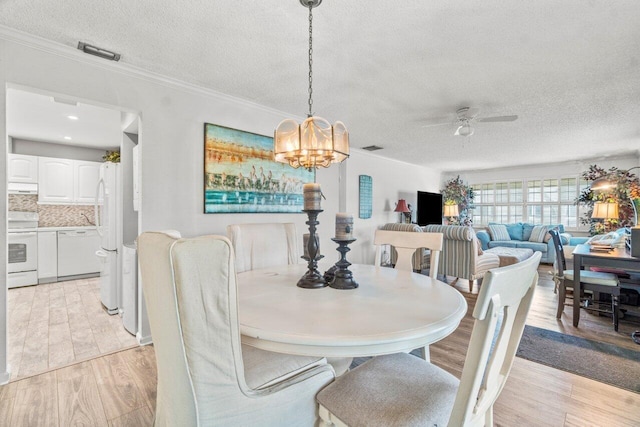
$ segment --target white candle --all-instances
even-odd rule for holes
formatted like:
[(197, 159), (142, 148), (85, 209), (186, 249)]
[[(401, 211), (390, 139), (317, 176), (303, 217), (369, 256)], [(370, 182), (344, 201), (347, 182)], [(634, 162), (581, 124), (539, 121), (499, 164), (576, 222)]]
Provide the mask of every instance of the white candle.
[(339, 240), (348, 240), (353, 239), (353, 215), (348, 213), (336, 213), (336, 227), (335, 238)]
[(304, 210), (321, 210), (321, 192), (320, 185), (316, 183), (305, 183), (303, 186)]

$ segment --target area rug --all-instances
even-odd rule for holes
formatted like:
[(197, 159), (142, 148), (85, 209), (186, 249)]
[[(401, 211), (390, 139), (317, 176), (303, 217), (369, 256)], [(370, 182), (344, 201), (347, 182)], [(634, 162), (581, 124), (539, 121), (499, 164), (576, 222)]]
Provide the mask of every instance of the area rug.
[(636, 351), (619, 347), (614, 345), (577, 337), (531, 326), (525, 325), (523, 336), (516, 355), (525, 359), (621, 388), (640, 393), (640, 351)]

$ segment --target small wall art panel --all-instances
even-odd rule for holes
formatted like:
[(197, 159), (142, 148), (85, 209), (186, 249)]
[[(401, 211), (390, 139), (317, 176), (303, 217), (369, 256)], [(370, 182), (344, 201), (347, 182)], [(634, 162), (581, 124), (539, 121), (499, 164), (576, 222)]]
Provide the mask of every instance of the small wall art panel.
[(372, 177), (365, 175), (359, 175), (359, 218), (364, 219), (371, 218), (372, 214)]
[(305, 169), (295, 169), (285, 164), (273, 161), (273, 138), (217, 125), (205, 123), (204, 130), (204, 213), (300, 213), (303, 207), (303, 198), (302, 189), (304, 183), (313, 182), (313, 173)]

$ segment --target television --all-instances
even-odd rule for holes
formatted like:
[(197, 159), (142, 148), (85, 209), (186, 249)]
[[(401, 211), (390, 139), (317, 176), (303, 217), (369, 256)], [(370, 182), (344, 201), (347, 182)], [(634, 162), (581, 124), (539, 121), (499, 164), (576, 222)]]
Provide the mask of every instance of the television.
[(443, 212), (443, 199), (441, 194), (428, 192), (418, 191), (417, 194), (417, 221), (418, 225), (423, 226), (431, 224), (442, 224)]

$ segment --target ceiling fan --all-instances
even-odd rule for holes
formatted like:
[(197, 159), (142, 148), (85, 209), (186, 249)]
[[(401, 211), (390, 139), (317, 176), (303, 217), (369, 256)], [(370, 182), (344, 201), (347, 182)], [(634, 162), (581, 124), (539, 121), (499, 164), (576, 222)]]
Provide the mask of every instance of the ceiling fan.
[(478, 122), (510, 122), (518, 119), (517, 115), (485, 117), (479, 116), (479, 108), (462, 107), (456, 111), (456, 117), (453, 121), (449, 120), (449, 121), (425, 125), (422, 127), (429, 127), (453, 124), (457, 126), (454, 135), (466, 137), (473, 135), (475, 130), (471, 123)]

